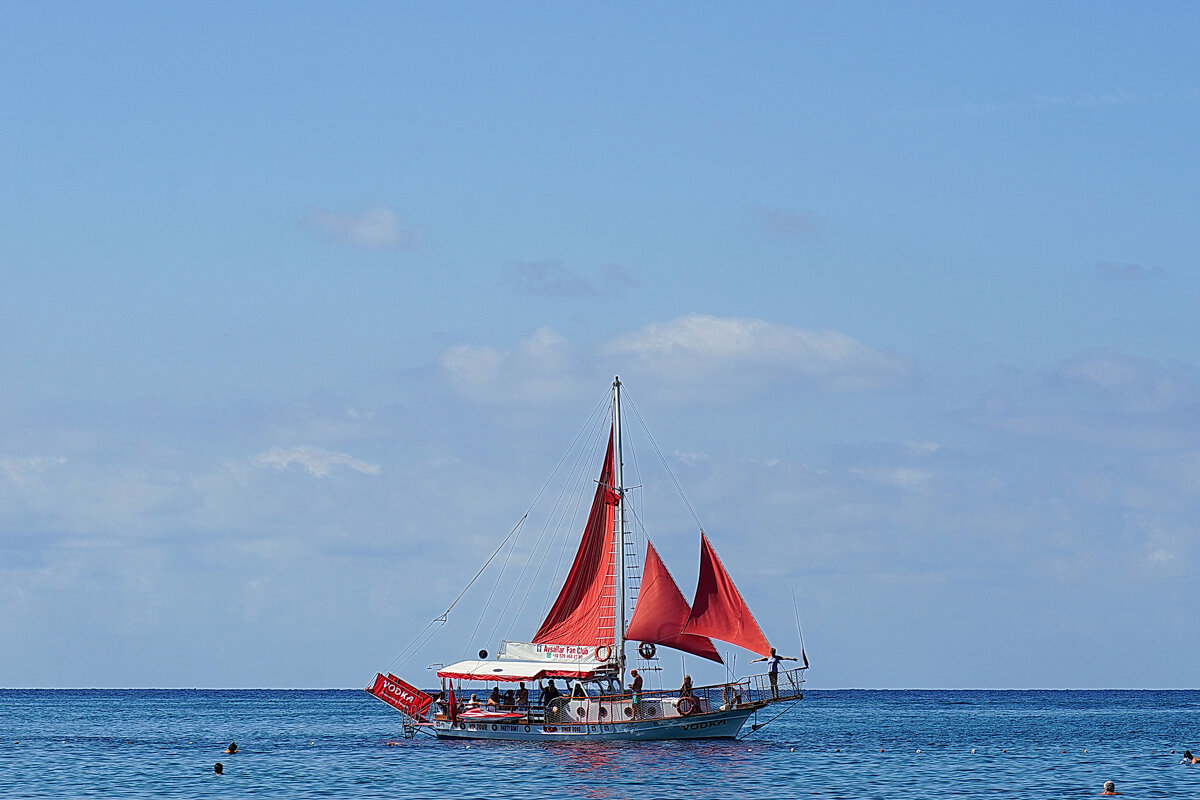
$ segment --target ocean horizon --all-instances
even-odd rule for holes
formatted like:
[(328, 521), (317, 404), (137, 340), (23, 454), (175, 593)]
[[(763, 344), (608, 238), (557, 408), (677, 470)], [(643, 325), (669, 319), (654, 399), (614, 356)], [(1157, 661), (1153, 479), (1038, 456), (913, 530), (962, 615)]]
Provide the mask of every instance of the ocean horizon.
[[(1200, 690), (979, 690), (813, 689), (787, 714), (737, 741), (570, 743), (441, 742), (423, 735), (404, 739), (399, 714), (360, 689), (0, 689), (0, 798), (115, 796), (141, 798), (257, 796), (379, 798), (398, 796), (484, 798), (645, 798), (722, 797), (747, 793), (826, 798), (917, 797), (992, 797), (1005, 793), (1044, 797), (1091, 797), (1110, 779), (1126, 797), (1173, 798), (1200, 795), (1200, 769), (1179, 764), (1183, 749), (1200, 749)], [(231, 741), (239, 743), (236, 756), (222, 753)], [(214, 775), (216, 762), (222, 762), (225, 775)]]

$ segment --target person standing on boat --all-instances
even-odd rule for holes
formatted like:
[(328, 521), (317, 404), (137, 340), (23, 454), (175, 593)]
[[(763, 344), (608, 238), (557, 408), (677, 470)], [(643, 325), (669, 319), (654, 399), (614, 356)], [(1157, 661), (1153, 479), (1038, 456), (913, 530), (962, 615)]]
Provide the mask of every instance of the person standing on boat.
[(529, 692), (524, 683), (521, 682), (515, 696), (516, 707), (518, 711), (527, 711), (529, 703)]
[(546, 687), (542, 690), (541, 697), (541, 703), (543, 707), (548, 706), (550, 702), (560, 696), (560, 693), (555, 684), (552, 677)]
[(643, 684), (643, 679), (637, 669), (632, 669), (630, 673), (632, 679), (630, 684), (630, 688), (632, 701), (635, 705), (640, 702), (640, 697)]
[(501, 709), (501, 697), (499, 689), (497, 684), (492, 690), (487, 699), (487, 704), (489, 710), (498, 711)]
[(778, 687), (778, 677), (779, 665), (781, 661), (798, 661), (798, 659), (793, 657), (785, 657), (777, 655), (776, 649), (773, 646), (770, 650), (770, 656), (752, 660), (751, 663), (760, 662), (767, 662), (769, 669), (769, 676), (772, 693), (772, 699), (779, 700)]

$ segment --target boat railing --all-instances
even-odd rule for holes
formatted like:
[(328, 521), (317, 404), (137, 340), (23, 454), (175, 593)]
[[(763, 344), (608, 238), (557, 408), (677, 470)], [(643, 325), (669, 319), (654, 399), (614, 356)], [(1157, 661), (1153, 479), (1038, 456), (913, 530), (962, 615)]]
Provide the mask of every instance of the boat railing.
[(804, 672), (807, 667), (797, 667), (789, 670), (780, 670), (776, 673), (768, 673), (752, 675), (744, 679), (748, 686), (748, 697), (751, 702), (771, 702), (803, 699)]
[[(770, 673), (747, 676), (734, 681), (682, 690), (642, 690), (635, 699), (630, 691), (609, 695), (588, 695), (583, 697), (559, 696), (545, 704), (533, 703), (527, 706), (503, 706), (497, 709), (484, 705), (487, 710), (523, 713), (521, 719), (537, 724), (561, 725), (584, 724), (606, 724), (676, 717), (727, 711), (738, 708), (759, 707), (775, 702), (802, 699), (805, 667), (777, 671), (773, 681)], [(438, 717), (445, 719), (445, 702), (439, 702)]]

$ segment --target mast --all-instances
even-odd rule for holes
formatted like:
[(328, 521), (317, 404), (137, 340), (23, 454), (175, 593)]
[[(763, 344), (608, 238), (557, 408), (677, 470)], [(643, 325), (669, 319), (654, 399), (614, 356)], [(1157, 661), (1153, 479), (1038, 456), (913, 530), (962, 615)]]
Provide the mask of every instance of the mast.
[(620, 385), (619, 376), (614, 378), (613, 388), (612, 417), (614, 443), (613, 476), (613, 489), (617, 492), (618, 500), (615, 511), (614, 532), (615, 559), (614, 594), (614, 638), (618, 672), (618, 684), (624, 688), (625, 642), (625, 611), (626, 601), (624, 492), (622, 472), (623, 463), (622, 458), (620, 399)]

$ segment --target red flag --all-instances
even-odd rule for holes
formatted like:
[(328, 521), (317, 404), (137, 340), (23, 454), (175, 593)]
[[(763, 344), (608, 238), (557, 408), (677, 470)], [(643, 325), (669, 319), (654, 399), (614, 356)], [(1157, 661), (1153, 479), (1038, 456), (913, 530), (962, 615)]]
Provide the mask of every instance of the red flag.
[(802, 646), (802, 656), (804, 667), (807, 668), (809, 667), (809, 663), (805, 652)]
[(448, 688), (447, 709), (447, 715), (451, 724), (455, 724), (457, 720), (457, 705), (452, 683)]

